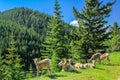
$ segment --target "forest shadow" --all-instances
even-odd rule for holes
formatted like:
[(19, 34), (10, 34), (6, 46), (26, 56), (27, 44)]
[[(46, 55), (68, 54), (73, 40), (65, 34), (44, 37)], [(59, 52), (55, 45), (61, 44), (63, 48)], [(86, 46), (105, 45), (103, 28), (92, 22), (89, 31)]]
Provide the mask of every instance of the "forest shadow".
[(70, 72), (74, 73), (82, 73), (80, 71), (76, 70)]
[(97, 67), (95, 69), (101, 70), (105, 70), (107, 69)]
[[(46, 77), (49, 77), (51, 79), (57, 79), (59, 77), (67, 77), (67, 75), (65, 74), (53, 74), (49, 75), (46, 75)], [(76, 73), (77, 74), (82, 72), (75, 70), (70, 72), (71, 73)]]
[(59, 77), (68, 77), (66, 75), (58, 74), (53, 74), (49, 75), (46, 75), (46, 77), (49, 77), (51, 79), (57, 79)]

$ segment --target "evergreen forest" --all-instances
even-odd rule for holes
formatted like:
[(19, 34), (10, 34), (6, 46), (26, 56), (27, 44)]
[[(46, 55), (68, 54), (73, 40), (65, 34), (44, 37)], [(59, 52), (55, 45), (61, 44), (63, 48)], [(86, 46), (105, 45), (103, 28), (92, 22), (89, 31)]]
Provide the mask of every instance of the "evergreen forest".
[(59, 0), (55, 0), (54, 9), (54, 16), (30, 9), (25, 7), (15, 8), (1, 12), (0, 13), (0, 79), (5, 80), (23, 80), (27, 78), (34, 77), (36, 74), (36, 67), (33, 61), (34, 58), (38, 58), (41, 60), (47, 58), (51, 59), (51, 69), (52, 73), (60, 72), (61, 68), (58, 65), (58, 64), (62, 58), (67, 58), (67, 59), (71, 58), (76, 62), (87, 63), (89, 58), (95, 53), (98, 52), (102, 53), (106, 52), (110, 53), (115, 52), (120, 52), (120, 27), (118, 23), (116, 22), (115, 21), (113, 25), (107, 25), (108, 21), (106, 20), (110, 15), (111, 10), (112, 12), (112, 7), (116, 2), (116, 0), (114, 0), (103, 5), (101, 0), (96, 0), (85, 0), (85, 5), (81, 12), (74, 7), (73, 8), (73, 12), (75, 17), (78, 22), (78, 26), (74, 26), (67, 23), (61, 18), (65, 16), (62, 16), (61, 5), (59, 4)]

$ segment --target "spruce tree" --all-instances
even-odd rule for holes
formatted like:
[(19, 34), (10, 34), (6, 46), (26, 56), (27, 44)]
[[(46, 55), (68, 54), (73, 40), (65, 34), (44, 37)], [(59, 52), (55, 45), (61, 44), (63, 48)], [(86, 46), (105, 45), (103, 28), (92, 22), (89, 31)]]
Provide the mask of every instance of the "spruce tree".
[(108, 49), (108, 51), (111, 51), (109, 52), (120, 50), (120, 27), (119, 27), (117, 22), (114, 22), (114, 24), (111, 28), (110, 33), (111, 31), (111, 36), (110, 34), (111, 39), (110, 39), (106, 41), (105, 42), (105, 46), (106, 44), (109, 48)]
[(79, 51), (84, 54), (84, 55), (83, 59), (84, 57), (87, 61), (87, 59), (89, 55), (88, 53), (93, 53), (98, 49), (104, 49), (106, 46), (102, 43), (109, 38), (109, 34), (111, 33), (107, 32), (107, 30), (109, 26), (106, 26), (107, 21), (104, 19), (108, 17), (110, 12), (111, 12), (112, 8), (112, 6), (115, 2), (116, 1), (112, 2), (108, 2), (107, 4), (102, 4), (102, 0), (101, 2), (98, 0), (85, 0), (85, 6), (82, 11), (83, 12), (80, 12), (74, 8), (73, 7), (74, 13), (74, 14), (76, 18), (78, 21), (79, 27), (77, 33), (78, 31), (78, 38), (80, 39), (75, 42), (82, 48)]
[(120, 34), (120, 27), (119, 27), (117, 22), (114, 22), (114, 24), (112, 28), (111, 29), (111, 37), (113, 37)]
[(1, 50), (0, 52), (0, 79), (3, 79), (5, 77), (4, 74), (5, 69), (4, 60), (3, 56), (1, 54)]
[(55, 5), (54, 10), (55, 8), (54, 14), (55, 14), (51, 19), (48, 24), (47, 33), (43, 46), (43, 50), (44, 48), (43, 52), (45, 52), (42, 54), (50, 55), (48, 56), (52, 59), (51, 61), (52, 65), (51, 63), (52, 72), (54, 72), (59, 71), (58, 64), (58, 63), (60, 59), (60, 58), (67, 57), (68, 55), (68, 44), (67, 39), (68, 39), (65, 32), (65, 26), (62, 24), (64, 24), (62, 20), (61, 21), (62, 16), (61, 15), (60, 6), (58, 2), (58, 0), (55, 0), (55, 4), (54, 7)]
[(9, 38), (9, 47), (6, 49), (8, 53), (6, 54), (4, 60), (4, 64), (5, 70), (3, 74), (5, 74), (2, 76), (5, 76), (0, 79), (4, 80), (24, 80), (24, 73), (22, 69), (21, 60), (20, 56), (16, 53), (15, 42), (12, 34)]

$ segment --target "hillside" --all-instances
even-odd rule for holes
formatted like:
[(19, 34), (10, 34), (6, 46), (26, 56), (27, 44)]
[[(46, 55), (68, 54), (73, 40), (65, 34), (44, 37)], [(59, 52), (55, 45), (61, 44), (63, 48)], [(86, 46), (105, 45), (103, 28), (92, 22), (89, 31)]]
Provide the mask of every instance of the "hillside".
[(0, 49), (2, 53), (6, 53), (6, 48), (7, 48), (10, 46), (8, 45), (9, 41), (9, 37), (12, 33), (13, 34), (16, 42), (17, 53), (19, 53), (25, 66), (25, 69), (28, 69), (29, 65), (31, 62), (33, 57), (40, 57), (41, 55), (40, 51), (41, 45), (44, 39), (46, 34), (47, 24), (50, 18), (50, 16), (46, 14), (26, 8), (13, 8), (15, 9), (11, 9), (0, 13), (0, 29), (1, 35), (0, 40), (1, 46), (0, 44)]
[(118, 80), (119, 77), (120, 79), (120, 71), (119, 73), (120, 69), (120, 52), (113, 52), (110, 57), (111, 63), (109, 64), (103, 64), (103, 63), (107, 62), (105, 61), (104, 60), (102, 64), (98, 64), (97, 65), (95, 69), (80, 69), (76, 72), (62, 72), (54, 74), (51, 78), (49, 77), (47, 76), (49, 75), (42, 75), (44, 76), (28, 79), (25, 80)]
[(44, 35), (45, 37), (46, 27), (47, 29), (47, 24), (50, 18), (50, 16), (46, 14), (36, 11), (32, 10), (33, 9), (23, 8), (16, 8), (9, 10), (5, 11), (0, 14), (0, 18), (5, 20), (9, 20), (17, 23), (18, 24), (25, 26), (28, 28), (32, 28), (39, 34), (43, 37)]
[[(42, 56), (41, 51), (41, 46), (43, 42), (45, 37), (46, 37), (46, 32), (49, 20), (50, 20), (51, 16), (44, 13), (43, 13), (26, 8), (13, 8), (15, 9), (11, 9), (0, 13), (0, 33), (1, 31), (0, 36), (1, 34), (0, 39), (1, 46), (0, 44), (0, 49), (3, 54), (6, 53), (6, 48), (8, 48), (9, 44), (8, 46), (9, 41), (9, 37), (12, 33), (14, 35), (16, 43), (17, 53), (19, 53), (22, 59), (23, 64), (25, 65), (25, 69), (28, 69), (29, 65), (32, 64), (33, 64), (34, 66), (32, 58), (33, 59), (35, 57), (40, 57)], [(69, 33), (72, 27), (65, 23), (64, 23), (66, 26), (66, 32), (69, 37)]]

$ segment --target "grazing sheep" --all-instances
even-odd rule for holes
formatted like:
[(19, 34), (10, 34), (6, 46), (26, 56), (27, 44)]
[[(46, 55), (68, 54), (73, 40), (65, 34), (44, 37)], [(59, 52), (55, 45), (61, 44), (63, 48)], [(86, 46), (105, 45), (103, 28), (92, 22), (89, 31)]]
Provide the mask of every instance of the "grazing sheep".
[(65, 58), (64, 58), (57, 64), (60, 66), (62, 66), (62, 72), (67, 71), (74, 71), (74, 67), (70, 62), (70, 61)]
[(97, 54), (93, 54), (92, 57), (87, 61), (91, 62), (91, 60), (94, 65), (96, 62), (102, 63), (101, 62), (102, 60), (107, 59), (110, 63), (109, 55), (110, 57), (109, 53), (105, 53), (101, 54), (102, 53), (95, 53)]
[(39, 71), (41, 71), (46, 68), (47, 68), (49, 75), (51, 73), (50, 66), (50, 59), (44, 59), (40, 61), (39, 60), (38, 58), (34, 58), (33, 60), (35, 64), (37, 71), (37, 77), (39, 75)]
[(109, 53), (105, 53), (101, 55), (100, 58), (100, 63), (101, 61), (102, 60), (107, 59), (110, 63), (110, 60), (109, 55), (110, 57)]
[(100, 59), (101, 53), (96, 53), (92, 55), (92, 57), (87, 61), (89, 62), (93, 62), (94, 65), (96, 61), (100, 62)]

